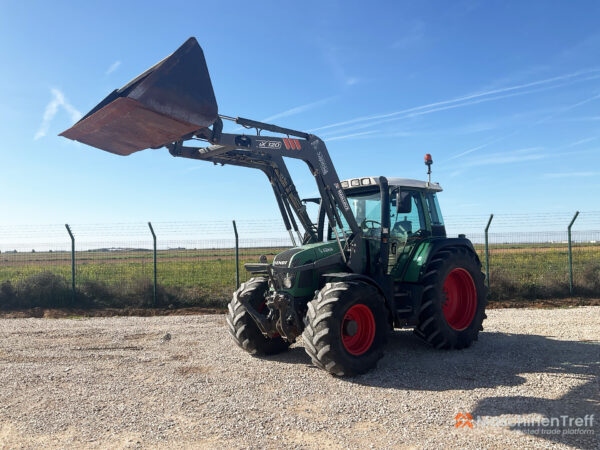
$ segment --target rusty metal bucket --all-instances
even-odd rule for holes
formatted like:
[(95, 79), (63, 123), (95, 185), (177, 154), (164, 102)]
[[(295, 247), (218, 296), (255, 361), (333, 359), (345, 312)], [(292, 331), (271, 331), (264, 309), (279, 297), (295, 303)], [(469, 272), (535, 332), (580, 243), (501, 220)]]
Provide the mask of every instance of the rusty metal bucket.
[(218, 117), (218, 109), (203, 52), (195, 38), (190, 38), (175, 52), (152, 67), (121, 88), (114, 91), (95, 107), (71, 128), (59, 135), (120, 155), (127, 155), (143, 149), (161, 147), (199, 129), (211, 126)]

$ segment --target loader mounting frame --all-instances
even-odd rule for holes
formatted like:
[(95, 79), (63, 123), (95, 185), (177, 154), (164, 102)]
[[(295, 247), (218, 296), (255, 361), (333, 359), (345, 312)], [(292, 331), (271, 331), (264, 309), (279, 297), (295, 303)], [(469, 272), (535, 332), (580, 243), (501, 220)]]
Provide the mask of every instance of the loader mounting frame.
[[(340, 213), (348, 225), (351, 233), (342, 243), (335, 227), (333, 227), (344, 261), (352, 272), (360, 272), (361, 241), (362, 231), (353, 214), (325, 144), (320, 138), (311, 134), (239, 117), (220, 116), (211, 129), (204, 128), (166, 146), (172, 156), (201, 160), (223, 165), (232, 165), (258, 169), (264, 172), (271, 184), (286, 228), (290, 235), (293, 244), (296, 245), (295, 232), (301, 244), (322, 241), (322, 227), (315, 227), (308, 215), (305, 206), (299, 196), (283, 158), (287, 157), (301, 160), (306, 163), (317, 184), (321, 198), (320, 206), (331, 224), (335, 224), (340, 229), (345, 229)], [(256, 135), (222, 133), (223, 124), (222, 119), (230, 120), (246, 128), (256, 128)], [(191, 139), (198, 139), (211, 144), (202, 148), (183, 144)], [(260, 135), (262, 131), (286, 135), (286, 137)], [(293, 212), (306, 232), (303, 237), (301, 234)]]

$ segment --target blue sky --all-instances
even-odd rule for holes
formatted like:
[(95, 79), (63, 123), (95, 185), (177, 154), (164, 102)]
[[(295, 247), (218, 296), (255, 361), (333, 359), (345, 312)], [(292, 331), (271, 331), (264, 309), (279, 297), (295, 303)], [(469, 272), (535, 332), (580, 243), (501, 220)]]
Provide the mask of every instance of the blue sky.
[[(326, 141), (340, 177), (383, 175), (425, 179), (424, 153), (433, 154), (433, 179), (443, 184), (442, 209), (453, 216), (538, 211), (600, 210), (600, 2), (560, 2), (540, 1), (374, 2), (216, 2), (27, 2), (5, 1), (0, 4), (0, 97), (2, 224), (84, 223), (278, 218), (278, 211), (266, 178), (260, 172), (172, 158), (166, 150), (149, 150), (123, 158), (56, 136), (110, 92), (176, 49), (187, 38), (195, 35), (205, 52), (221, 113), (271, 121), (287, 127), (315, 132)], [(301, 163), (291, 161), (290, 167), (302, 195), (316, 193), (310, 176)]]

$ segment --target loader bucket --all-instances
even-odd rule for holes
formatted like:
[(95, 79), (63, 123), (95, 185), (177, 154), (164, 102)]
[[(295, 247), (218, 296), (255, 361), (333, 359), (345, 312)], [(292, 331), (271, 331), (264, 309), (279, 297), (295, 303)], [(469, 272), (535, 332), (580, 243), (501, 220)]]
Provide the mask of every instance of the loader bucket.
[(212, 125), (218, 117), (218, 109), (203, 52), (195, 38), (190, 38), (176, 51), (119, 89), (115, 90), (72, 127), (59, 135), (120, 155), (127, 155), (143, 149), (161, 147), (195, 131)]

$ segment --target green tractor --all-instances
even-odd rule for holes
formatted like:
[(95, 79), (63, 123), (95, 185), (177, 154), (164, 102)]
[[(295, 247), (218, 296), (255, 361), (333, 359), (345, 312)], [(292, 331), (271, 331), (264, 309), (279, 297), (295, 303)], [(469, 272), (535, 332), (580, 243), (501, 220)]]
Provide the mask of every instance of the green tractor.
[[(269, 180), (293, 247), (277, 255), (270, 264), (265, 258), (245, 266), (254, 275), (235, 292), (228, 308), (227, 323), (234, 342), (253, 355), (270, 355), (285, 351), (301, 334), (306, 351), (316, 366), (338, 376), (349, 376), (367, 372), (382, 357), (387, 335), (393, 328), (412, 327), (418, 336), (437, 349), (463, 349), (477, 340), (485, 316), (486, 290), (480, 262), (471, 242), (463, 235), (453, 238), (447, 237), (437, 197), (442, 188), (436, 183), (399, 178), (363, 177), (340, 181), (324, 142), (315, 135), (239, 117), (220, 116), (203, 52), (196, 40), (191, 37), (174, 53), (111, 94), (72, 127), (61, 135), (119, 155), (127, 155), (143, 149), (166, 147), (173, 156), (206, 161), (221, 165), (235, 165), (262, 170)], [(320, 198), (301, 200), (285, 164), (284, 158), (300, 159), (306, 163), (317, 184)], [(223, 119), (257, 131), (252, 134), (223, 133)], [(308, 200), (320, 205), (316, 222), (310, 219), (306, 206)], [(430, 179), (432, 159), (427, 154), (425, 159)], [(202, 147), (193, 146), (199, 139), (209, 144)]]
[[(246, 264), (247, 269), (256, 275), (237, 290), (229, 306), (227, 321), (231, 335), (239, 346), (253, 354), (273, 354), (286, 350), (301, 332), (305, 349), (315, 365), (336, 375), (350, 375), (362, 373), (374, 366), (381, 357), (388, 332), (393, 328), (412, 327), (417, 335), (437, 349), (459, 349), (467, 347), (477, 338), (485, 317), (486, 291), (480, 262), (470, 241), (463, 237), (447, 238), (436, 194), (442, 190), (438, 184), (401, 178), (361, 177), (340, 182), (360, 231), (354, 235), (342, 217), (343, 228), (337, 232), (328, 224), (325, 230), (318, 229), (318, 240), (279, 253), (271, 263)], [(326, 220), (325, 209), (321, 208), (318, 222), (323, 226)]]

